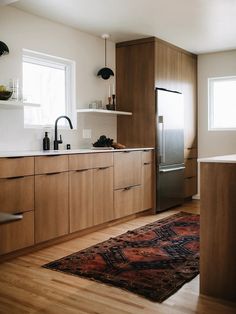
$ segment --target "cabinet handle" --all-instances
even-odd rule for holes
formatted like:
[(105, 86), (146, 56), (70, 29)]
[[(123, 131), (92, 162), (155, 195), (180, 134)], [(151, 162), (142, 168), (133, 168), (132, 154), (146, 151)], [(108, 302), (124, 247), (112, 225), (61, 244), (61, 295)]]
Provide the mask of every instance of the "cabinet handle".
[(148, 165), (152, 163), (150, 162), (144, 162), (144, 165)]
[(87, 168), (89, 169), (80, 169), (74, 171), (76, 172), (82, 172), (87, 171), (92, 169)]
[(23, 218), (23, 214), (21, 213), (14, 214), (10, 214), (2, 212), (0, 212), (0, 224), (9, 223), (15, 221), (24, 219)]
[(127, 187), (126, 187), (122, 190), (126, 191), (131, 189), (133, 187), (131, 186)]
[(21, 179), (26, 177), (24, 176), (14, 176), (16, 177), (11, 177), (5, 178), (8, 180)]
[(110, 168), (110, 166), (105, 166), (107, 167), (99, 167), (98, 170), (104, 170)]
[(123, 153), (131, 153), (131, 151), (123, 151)]
[(7, 157), (5, 158), (11, 159), (15, 159), (24, 158), (24, 156), (13, 156), (11, 157)]
[(47, 173), (44, 175), (56, 175), (61, 173), (63, 172), (55, 172), (51, 173)]

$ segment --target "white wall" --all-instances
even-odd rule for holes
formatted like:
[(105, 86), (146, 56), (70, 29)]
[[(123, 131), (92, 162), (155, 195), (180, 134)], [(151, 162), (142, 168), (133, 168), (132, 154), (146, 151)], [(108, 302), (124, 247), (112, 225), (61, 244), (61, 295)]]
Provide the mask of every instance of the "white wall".
[[(76, 62), (76, 104), (77, 108), (87, 108), (90, 101), (97, 100), (102, 100), (105, 105), (108, 92), (108, 84), (114, 83), (111, 79), (107, 81), (97, 77), (96, 74), (99, 68), (104, 66), (104, 41), (100, 38), (87, 34), (66, 26), (32, 15), (11, 7), (0, 7), (0, 40), (6, 43), (10, 50), (10, 54), (0, 58), (0, 84), (6, 84), (10, 78), (22, 78), (22, 49), (24, 48), (73, 60)], [(24, 110), (20, 109), (16, 110), (5, 110), (0, 107), (0, 151), (23, 150), (36, 150), (41, 149), (43, 134), (43, 130), (31, 129), (24, 129)], [(110, 137), (116, 139), (116, 117), (90, 114), (80, 114), (78, 117), (78, 130), (70, 131), (65, 130), (61, 132), (64, 140), (64, 144), (71, 143), (73, 148), (82, 147), (89, 147), (100, 135), (105, 134)], [(107, 47), (108, 65), (115, 71), (115, 44), (109, 41)], [(92, 130), (92, 139), (82, 139), (82, 131), (83, 128)]]
[(198, 153), (199, 157), (204, 157), (222, 155), (236, 153), (236, 131), (208, 131), (208, 77), (236, 76), (236, 50), (232, 51), (215, 53), (199, 55), (198, 58)]

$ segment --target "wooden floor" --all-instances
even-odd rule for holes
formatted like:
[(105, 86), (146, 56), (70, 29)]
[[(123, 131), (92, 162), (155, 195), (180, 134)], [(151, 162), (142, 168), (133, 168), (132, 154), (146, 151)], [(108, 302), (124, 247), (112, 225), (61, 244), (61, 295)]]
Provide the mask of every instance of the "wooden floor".
[(93, 314), (100, 313), (107, 314), (138, 313), (178, 314), (193, 313), (216, 314), (227, 314), (236, 313), (236, 307), (232, 304), (222, 302), (199, 295), (199, 277), (196, 278), (184, 286), (175, 294), (161, 304), (152, 302), (129, 292), (120, 289), (73, 276), (45, 269), (41, 267), (41, 265), (77, 251), (125, 232), (164, 217), (181, 210), (195, 213), (199, 213), (199, 205), (197, 201), (193, 201), (175, 209), (161, 214), (141, 217), (128, 222), (119, 224), (61, 244), (26, 255), (4, 263), (0, 265), (0, 313), (8, 314), (21, 313), (53, 313), (57, 314), (76, 313), (86, 313)]

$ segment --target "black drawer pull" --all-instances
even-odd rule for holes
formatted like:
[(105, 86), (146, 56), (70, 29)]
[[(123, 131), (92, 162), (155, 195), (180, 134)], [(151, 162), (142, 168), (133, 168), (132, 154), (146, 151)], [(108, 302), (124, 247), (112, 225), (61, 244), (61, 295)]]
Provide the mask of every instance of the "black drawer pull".
[(63, 172), (54, 172), (50, 173), (46, 173), (46, 175), (56, 175), (61, 173)]
[(5, 178), (8, 180), (21, 179), (26, 177), (24, 176), (14, 176), (16, 177), (11, 177)]
[(144, 165), (148, 165), (152, 163), (150, 162), (144, 162)]
[(92, 169), (87, 168), (89, 169), (80, 169), (74, 171), (76, 172), (84, 172)]
[(99, 167), (98, 170), (104, 170), (109, 168), (109, 166), (105, 166), (107, 167)]
[(5, 158), (11, 159), (15, 159), (24, 158), (24, 156), (13, 156), (11, 157), (7, 157)]
[(124, 191), (127, 191), (131, 189), (133, 187), (131, 186), (127, 187), (126, 188), (125, 186)]

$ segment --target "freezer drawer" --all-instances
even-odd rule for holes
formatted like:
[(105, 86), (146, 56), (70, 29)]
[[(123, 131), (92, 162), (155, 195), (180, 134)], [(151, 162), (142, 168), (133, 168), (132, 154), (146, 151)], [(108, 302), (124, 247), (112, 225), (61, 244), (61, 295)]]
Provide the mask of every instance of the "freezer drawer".
[(157, 211), (162, 211), (178, 205), (182, 205), (184, 198), (184, 166), (174, 166), (170, 168), (159, 169), (158, 181), (157, 204)]

